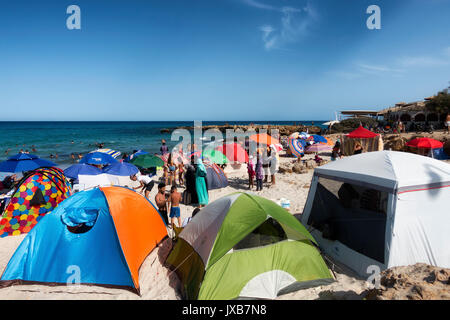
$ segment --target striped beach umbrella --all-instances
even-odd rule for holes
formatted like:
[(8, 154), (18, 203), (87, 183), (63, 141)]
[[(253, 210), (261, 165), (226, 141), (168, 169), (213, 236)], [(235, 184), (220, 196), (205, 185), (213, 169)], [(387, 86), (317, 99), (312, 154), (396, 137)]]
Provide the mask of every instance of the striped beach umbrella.
[(289, 149), (290, 149), (292, 154), (298, 158), (299, 158), (304, 155), (304, 149), (302, 144), (300, 140), (298, 139), (289, 138)]
[(305, 153), (314, 153), (327, 152), (331, 152), (332, 148), (332, 147), (326, 144), (318, 143), (307, 147), (305, 151)]
[(98, 149), (91, 152), (100, 152), (105, 153), (110, 155), (114, 158), (115, 158), (119, 157), (121, 153), (120, 151), (113, 150), (111, 149), (106, 148), (102, 149)]

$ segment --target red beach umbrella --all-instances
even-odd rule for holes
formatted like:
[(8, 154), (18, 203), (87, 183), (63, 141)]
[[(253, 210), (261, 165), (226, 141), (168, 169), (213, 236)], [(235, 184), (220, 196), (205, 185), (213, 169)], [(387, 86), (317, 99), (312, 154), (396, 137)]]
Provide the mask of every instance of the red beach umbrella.
[(231, 143), (229, 144), (225, 144), (218, 147), (215, 149), (221, 152), (231, 161), (244, 163), (248, 162), (248, 154), (245, 150), (240, 144), (235, 143)]
[(419, 148), (436, 149), (441, 148), (443, 147), (443, 143), (437, 140), (430, 138), (415, 138), (406, 143), (407, 146)]

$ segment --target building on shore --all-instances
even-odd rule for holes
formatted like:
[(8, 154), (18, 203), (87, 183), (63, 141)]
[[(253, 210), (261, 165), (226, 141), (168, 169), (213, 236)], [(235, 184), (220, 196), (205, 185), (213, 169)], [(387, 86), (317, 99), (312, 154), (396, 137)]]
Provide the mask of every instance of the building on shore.
[(395, 106), (381, 110), (379, 114), (383, 116), (385, 120), (391, 121), (395, 122), (399, 120), (408, 126), (411, 123), (420, 123), (424, 124), (426, 122), (433, 125), (433, 126), (438, 127), (445, 121), (446, 114), (440, 114), (427, 110), (426, 106), (426, 102), (431, 99), (431, 97), (423, 99), (425, 101), (418, 101), (409, 103), (403, 102), (398, 102)]
[(344, 110), (340, 112), (341, 119), (343, 117), (350, 118), (367, 117), (371, 117), (377, 119), (375, 120), (379, 120), (380, 113), (378, 111), (370, 110)]

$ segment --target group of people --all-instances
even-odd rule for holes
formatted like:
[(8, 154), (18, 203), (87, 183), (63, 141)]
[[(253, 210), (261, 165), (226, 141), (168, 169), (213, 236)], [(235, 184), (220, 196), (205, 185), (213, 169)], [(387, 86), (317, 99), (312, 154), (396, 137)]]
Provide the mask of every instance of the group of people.
[[(341, 143), (338, 139), (332, 149), (331, 158), (332, 161), (343, 158), (344, 156), (342, 151), (341, 150)], [(353, 149), (353, 155), (359, 154), (364, 152), (364, 148), (361, 143), (357, 141), (358, 142), (355, 142)], [(317, 159), (315, 159), (316, 161), (317, 163)]]
[(270, 145), (263, 153), (260, 149), (256, 152), (256, 156), (250, 155), (249, 160), (247, 164), (247, 169), (249, 180), (249, 189), (252, 190), (253, 189), (255, 180), (256, 180), (256, 191), (261, 191), (263, 188), (263, 183), (268, 183), (268, 177), (271, 176), (271, 184), (273, 187), (276, 183), (276, 179), (275, 176), (278, 171), (279, 165), (279, 156), (277, 151), (274, 145)]
[[(206, 178), (207, 174), (206, 168), (202, 161), (203, 159), (192, 156), (189, 164), (185, 165), (181, 161), (176, 164), (163, 139), (160, 151), (162, 156), (169, 154), (166, 162), (163, 167), (163, 176), (159, 180), (155, 172), (149, 173), (142, 170), (140, 173), (130, 176), (131, 181), (138, 181), (140, 184), (132, 189), (138, 190), (148, 198), (153, 187), (158, 183), (158, 191), (154, 199), (157, 207), (167, 225), (171, 227), (175, 225), (182, 226), (180, 212), (180, 203), (189, 204), (195, 206), (199, 209), (207, 205), (209, 201)], [(178, 190), (178, 185), (185, 186), (185, 192), (183, 196)], [(170, 185), (170, 192), (165, 190)]]

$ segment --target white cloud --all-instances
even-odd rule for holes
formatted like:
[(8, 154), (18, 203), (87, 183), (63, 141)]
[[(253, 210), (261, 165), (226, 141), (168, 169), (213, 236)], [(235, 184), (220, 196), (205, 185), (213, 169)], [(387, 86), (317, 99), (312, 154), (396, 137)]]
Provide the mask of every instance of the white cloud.
[(429, 67), (436, 66), (449, 65), (450, 61), (440, 58), (428, 56), (422, 56), (420, 57), (407, 57), (403, 58), (400, 62), (404, 67)]
[(308, 5), (302, 9), (286, 6), (279, 8), (281, 15), (280, 27), (279, 30), (275, 30), (272, 26), (264, 25), (259, 28), (262, 33), (262, 38), (264, 45), (267, 50), (274, 49), (279, 49), (288, 44), (297, 42), (308, 34), (308, 30), (311, 25), (318, 17), (317, 14), (308, 2)]
[(244, 3), (248, 5), (259, 9), (272, 10), (279, 10), (278, 8), (270, 5), (264, 4), (258, 1), (254, 0), (242, 0)]
[(359, 70), (365, 73), (373, 74), (390, 73), (399, 73), (403, 72), (403, 70), (389, 67), (384, 65), (377, 65), (362, 63), (358, 63), (357, 66)]
[(407, 67), (432, 67), (445, 66), (450, 65), (450, 47), (446, 47), (448, 48), (444, 48), (440, 54), (431, 55), (423, 56), (407, 56), (400, 59), (399, 62), (402, 66)]

